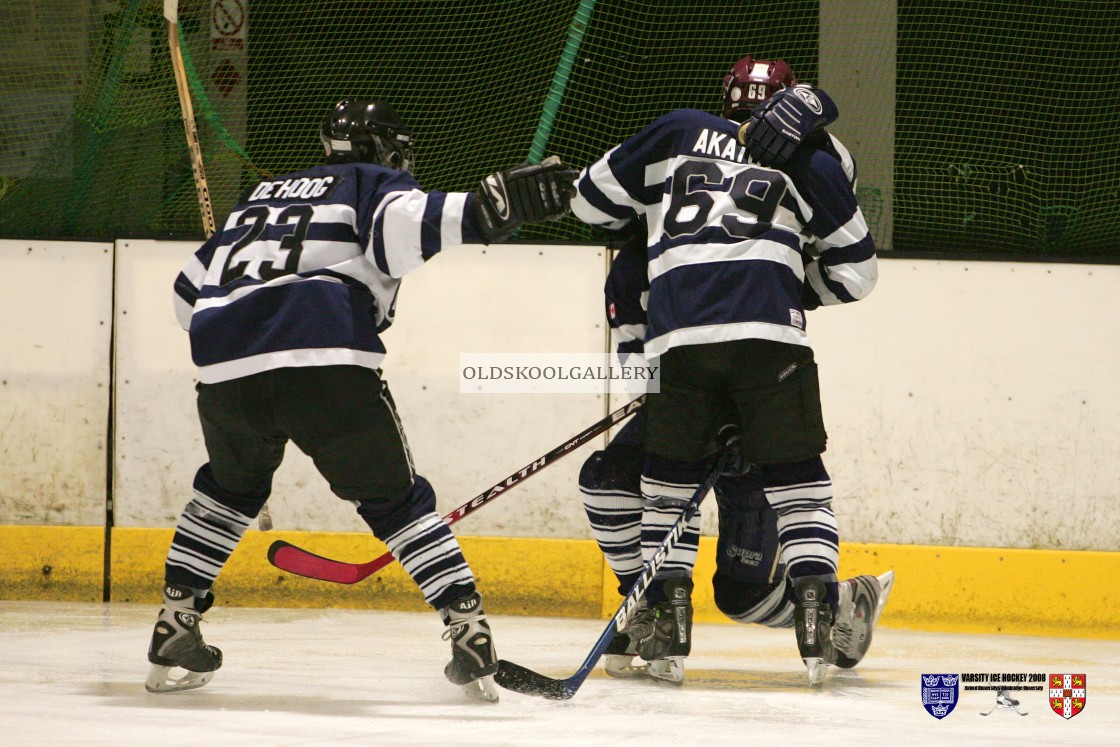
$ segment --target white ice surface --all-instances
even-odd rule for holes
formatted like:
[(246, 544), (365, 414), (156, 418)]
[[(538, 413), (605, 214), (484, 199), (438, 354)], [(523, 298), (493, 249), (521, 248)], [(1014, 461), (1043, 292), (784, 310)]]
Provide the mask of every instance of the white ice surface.
[[(608, 679), (598, 669), (570, 701), (555, 702), (503, 691), (500, 704), (471, 703), (441, 675), (448, 652), (436, 614), (361, 611), (217, 608), (208, 613), (203, 630), (207, 641), (223, 649), (226, 663), (208, 686), (189, 692), (149, 695), (142, 686), (148, 668), (145, 653), (157, 608), (145, 605), (30, 602), (0, 602), (0, 745), (299, 745), (436, 745), (443, 747), (514, 745), (640, 745), (647, 747), (739, 745), (787, 746), (1000, 745), (1120, 745), (1120, 642), (923, 633), (880, 629), (868, 656), (855, 671), (832, 670), (822, 690), (809, 688), (790, 631), (727, 625), (697, 625), (686, 683), (680, 687)], [(981, 716), (995, 705), (994, 691), (962, 692), (955, 710), (940, 721), (921, 707), (919, 674), (961, 672), (1086, 673), (1086, 709), (1068, 721), (1051, 711), (1042, 692), (1018, 692), (1024, 717), (1005, 709)], [(605, 626), (605, 621), (490, 616), (500, 655), (555, 678), (575, 673)]]

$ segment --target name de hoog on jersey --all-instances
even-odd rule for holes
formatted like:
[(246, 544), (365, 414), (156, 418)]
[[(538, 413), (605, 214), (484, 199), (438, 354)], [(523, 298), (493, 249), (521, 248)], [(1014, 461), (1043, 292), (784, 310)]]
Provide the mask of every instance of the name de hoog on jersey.
[(317, 199), (325, 198), (330, 195), (342, 180), (332, 174), (311, 178), (305, 177), (261, 182), (247, 199), (246, 202), (269, 200)]

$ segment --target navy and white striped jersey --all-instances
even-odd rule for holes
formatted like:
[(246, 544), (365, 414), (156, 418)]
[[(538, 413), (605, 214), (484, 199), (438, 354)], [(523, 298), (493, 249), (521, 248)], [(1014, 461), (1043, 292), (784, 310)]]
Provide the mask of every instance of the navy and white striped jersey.
[(764, 168), (753, 162), (735, 139), (737, 123), (701, 111), (685, 109), (666, 114), (582, 171), (571, 209), (580, 220), (617, 229), (644, 218), (647, 230), (648, 321), (645, 339), (645, 354), (656, 357), (674, 346), (753, 338), (808, 345), (804, 312), (808, 307), (857, 301), (871, 292), (877, 278), (875, 247), (854, 193), (855, 168), (847, 151), (831, 137), (817, 139), (818, 147), (801, 147), (781, 169)]
[(356, 365), (379, 369), (386, 351), (378, 334), (392, 324), (400, 279), (446, 247), (481, 241), (468, 209), (470, 195), (462, 193), (425, 192), (409, 173), (363, 163), (323, 165), (261, 183), (243, 197), (222, 226), (193, 256), (174, 282), (174, 303), (178, 321), (190, 334), (192, 356), (203, 384), (233, 379), (276, 368), (322, 365)]
[(643, 354), (647, 325), (646, 309), (649, 289), (646, 271), (647, 262), (644, 247), (627, 244), (617, 252), (612, 262), (604, 287), (607, 320), (613, 346), (619, 356), (634, 353)]

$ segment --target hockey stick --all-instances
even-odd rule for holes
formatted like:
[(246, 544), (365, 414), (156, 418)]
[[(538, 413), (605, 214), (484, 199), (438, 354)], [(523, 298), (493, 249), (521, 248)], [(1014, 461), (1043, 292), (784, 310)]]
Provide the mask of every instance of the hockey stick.
[[(179, 38), (178, 9), (178, 0), (164, 0), (164, 14), (167, 24), (168, 42), (184, 127), (204, 232), (207, 239), (215, 233), (216, 225), (208, 185), (185, 65)], [(261, 531), (270, 531), (273, 527), (272, 517), (266, 501), (258, 514), (258, 525)]]
[[(368, 563), (355, 564), (334, 560), (317, 555), (282, 540), (278, 540), (272, 543), (268, 551), (268, 560), (274, 566), (291, 573), (314, 579), (343, 584), (357, 583), (392, 563), (396, 559), (389, 551)], [(578, 448), (635, 412), (644, 404), (647, 396), (643, 394), (528, 465), (489, 488), (442, 518), (445, 523), (451, 525), (478, 509), (495, 498)]]
[(209, 238), (215, 232), (216, 228), (203, 161), (202, 154), (179, 37), (177, 0), (166, 0), (164, 6), (164, 14), (167, 21), (168, 41), (187, 142), (205, 235)]
[(565, 679), (556, 679), (548, 677), (506, 660), (499, 660), (499, 665), (494, 682), (507, 689), (524, 694), (540, 696), (554, 700), (567, 700), (574, 696), (615, 637), (627, 624), (652, 581), (655, 575), (683, 534), (688, 523), (698, 510), (701, 503), (719, 476), (723, 462), (722, 456), (710, 470), (705, 480), (696, 490), (685, 507), (682, 513), (652, 557), (645, 565), (641, 574), (580, 667), (573, 675)]

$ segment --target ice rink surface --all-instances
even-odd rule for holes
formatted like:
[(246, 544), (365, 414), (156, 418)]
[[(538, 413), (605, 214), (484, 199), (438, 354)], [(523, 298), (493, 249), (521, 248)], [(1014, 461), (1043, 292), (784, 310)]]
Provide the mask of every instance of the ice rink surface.
[[(449, 650), (437, 614), (368, 611), (214, 608), (202, 627), (207, 641), (223, 649), (226, 663), (207, 687), (187, 692), (155, 695), (145, 692), (146, 650), (157, 607), (144, 605), (31, 602), (0, 602), (0, 745), (268, 745), (434, 745), (450, 747), (513, 745), (642, 745), (648, 747), (739, 745), (875, 745), (1017, 745), (1120, 745), (1120, 642), (877, 630), (871, 651), (856, 670), (832, 670), (820, 691), (809, 688), (790, 631), (727, 625), (697, 625), (685, 683), (680, 687), (606, 678), (599, 668), (570, 701), (555, 702), (503, 691), (500, 704), (471, 702), (441, 675)], [(1051, 711), (1044, 692), (1018, 692), (1019, 710), (995, 709), (995, 691), (960, 691), (956, 709), (938, 721), (921, 706), (921, 673), (1076, 673), (1087, 675), (1085, 710), (1068, 720)], [(553, 677), (574, 674), (606, 625), (606, 621), (490, 616), (499, 655)]]

